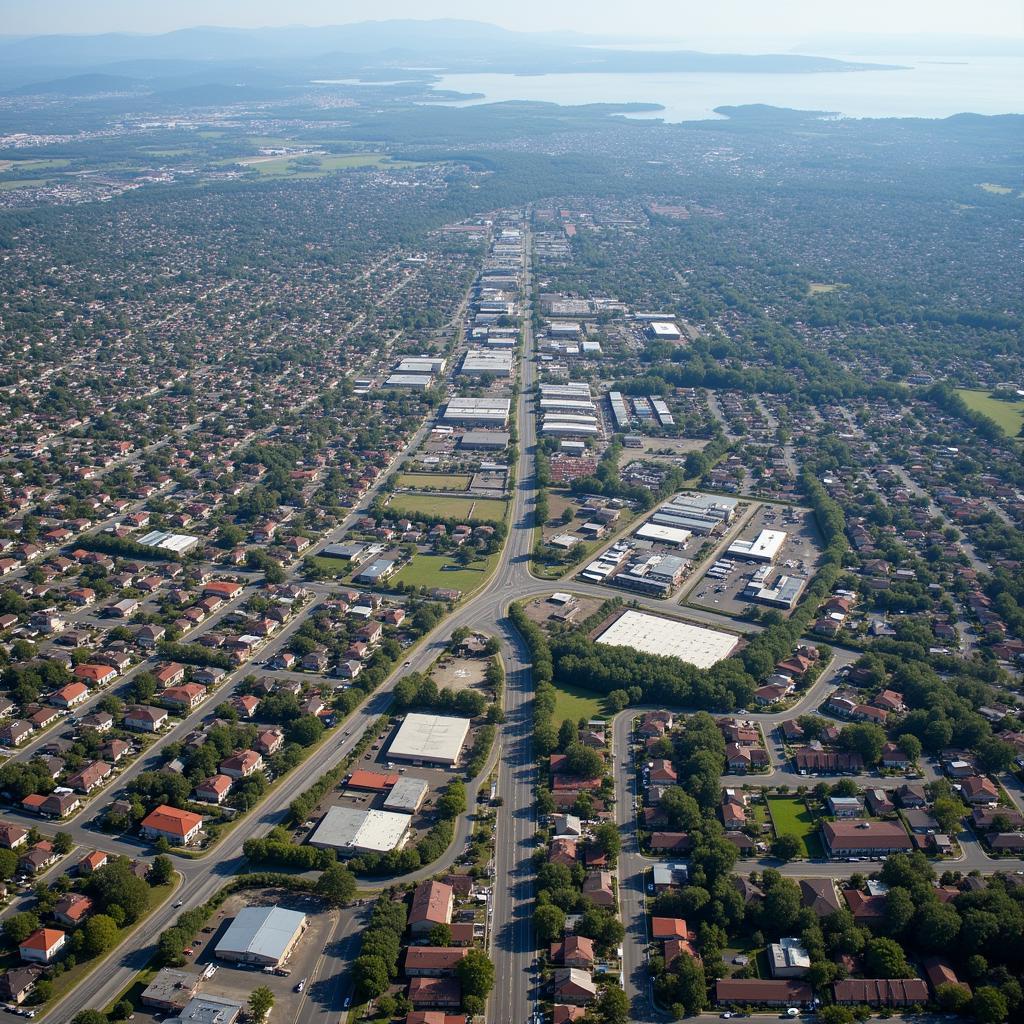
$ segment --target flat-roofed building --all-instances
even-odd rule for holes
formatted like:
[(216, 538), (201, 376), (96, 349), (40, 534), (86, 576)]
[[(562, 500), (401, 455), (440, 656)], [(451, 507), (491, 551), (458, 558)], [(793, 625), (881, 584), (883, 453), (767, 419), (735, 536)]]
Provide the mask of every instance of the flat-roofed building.
[(384, 810), (413, 815), (419, 810), (429, 790), (428, 783), (422, 779), (404, 777), (394, 784), (384, 802)]
[(352, 856), (362, 853), (386, 853), (402, 847), (407, 839), (410, 820), (409, 816), (388, 811), (335, 806), (329, 809), (309, 839), (309, 844), (314, 847), (334, 850), (341, 856)]
[(464, 433), (459, 441), (459, 447), (469, 450), (502, 450), (508, 446), (510, 439), (510, 435), (508, 431), (469, 430)]
[(199, 541), (197, 537), (163, 531), (153, 530), (137, 540), (139, 544), (181, 554), (189, 552), (198, 545)]
[(769, 586), (752, 580), (744, 589), (743, 594), (745, 599), (789, 610), (794, 607), (807, 584), (807, 579), (800, 577), (782, 574)]
[(694, 536), (690, 530), (649, 522), (636, 529), (635, 536), (641, 539), (649, 540), (655, 543), (666, 544), (674, 546), (683, 546)]
[(181, 1010), (178, 1016), (165, 1019), (165, 1024), (234, 1024), (239, 1020), (243, 1008), (242, 1004), (224, 997), (199, 993), (189, 1000)]
[(170, 968), (162, 968), (142, 993), (141, 1002), (146, 1006), (165, 1011), (180, 1011), (197, 992), (201, 979), (199, 970), (186, 966), (180, 969)]
[(464, 375), (478, 377), (488, 375), (499, 378), (507, 378), (511, 376), (514, 358), (513, 352), (499, 349), (469, 349), (463, 359), (460, 372)]
[(414, 713), (409, 713), (406, 717), (389, 748), (389, 757), (395, 760), (409, 761), (415, 764), (435, 764), (453, 767), (457, 765), (468, 734), (470, 719)]
[(445, 423), (457, 425), (471, 425), (504, 428), (508, 421), (511, 402), (509, 398), (486, 397), (474, 398), (452, 397), (447, 403), (441, 418)]
[(421, 355), (402, 358), (396, 367), (394, 372), (404, 374), (425, 374), (429, 375), (443, 373), (447, 364), (446, 358)]
[(433, 385), (433, 379), (430, 375), (407, 373), (394, 373), (385, 378), (384, 387), (391, 389), (405, 389), (415, 391), (426, 391)]
[(729, 556), (750, 561), (771, 563), (776, 559), (786, 539), (787, 535), (785, 531), (763, 530), (753, 539), (735, 540), (727, 550)]
[(647, 329), (648, 335), (654, 340), (680, 340), (682, 336), (680, 329), (674, 322), (665, 320), (657, 320), (649, 323)]
[(287, 959), (306, 927), (307, 919), (303, 913), (276, 906), (264, 907), (248, 907), (239, 911), (221, 940), (215, 945), (216, 956), (225, 960), (269, 966), (277, 966)]

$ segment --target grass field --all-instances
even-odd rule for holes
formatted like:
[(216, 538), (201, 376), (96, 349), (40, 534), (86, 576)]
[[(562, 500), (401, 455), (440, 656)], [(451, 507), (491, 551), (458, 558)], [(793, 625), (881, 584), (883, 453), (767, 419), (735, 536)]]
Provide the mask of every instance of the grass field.
[[(354, 153), (350, 154), (334, 154), (312, 155), (308, 157), (298, 156), (272, 157), (254, 157), (228, 162), (236, 162), (244, 164), (266, 177), (313, 178), (335, 171), (363, 167), (395, 167), (414, 166), (409, 162), (392, 160), (388, 156), (378, 153)], [(306, 166), (295, 161), (307, 160), (317, 160), (317, 166)]]
[(407, 585), (437, 588), (457, 589), (466, 595), (476, 590), (485, 583), (500, 556), (496, 553), (484, 559), (477, 560), (468, 566), (461, 566), (449, 555), (433, 555), (419, 554), (393, 578), (395, 582), (401, 582)]
[(823, 856), (823, 852), (820, 839), (817, 833), (817, 823), (810, 813), (801, 799), (785, 797), (768, 797), (768, 803), (775, 829), (777, 835), (792, 835), (799, 839), (802, 845), (802, 856), (810, 858), (817, 858)]
[(556, 694), (556, 704), (553, 718), (556, 725), (560, 725), (563, 720), (569, 719), (575, 722), (582, 718), (588, 719), (605, 715), (604, 700), (602, 696), (586, 690), (561, 684), (555, 684)]
[(0, 181), (0, 190), (11, 190), (29, 187), (40, 187), (47, 184), (50, 179), (46, 178), (35, 178), (31, 179), (19, 179)]
[(400, 474), (397, 480), (397, 486), (417, 489), (449, 491), (465, 491), (469, 486), (473, 477), (468, 475), (435, 473), (423, 473), (411, 472)]
[(844, 287), (845, 285), (837, 283), (811, 282), (808, 289), (810, 295), (821, 294), (832, 292)]
[(1024, 400), (1005, 401), (991, 397), (990, 392), (957, 388), (956, 392), (969, 408), (985, 415), (994, 421), (1008, 437), (1017, 437), (1024, 426)]
[(462, 520), (473, 519), (500, 522), (505, 518), (507, 503), (499, 499), (477, 499), (465, 497), (450, 497), (414, 494), (398, 494), (391, 500), (390, 510), (397, 515), (403, 513), (411, 518), (422, 514)]

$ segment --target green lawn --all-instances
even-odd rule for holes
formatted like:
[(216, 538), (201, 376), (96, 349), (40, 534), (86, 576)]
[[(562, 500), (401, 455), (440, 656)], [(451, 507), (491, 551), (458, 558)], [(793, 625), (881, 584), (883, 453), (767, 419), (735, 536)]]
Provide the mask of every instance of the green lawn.
[(412, 519), (421, 514), (466, 521), (470, 519), (494, 522), (503, 522), (506, 514), (507, 502), (499, 499), (477, 499), (465, 497), (452, 497), (412, 494), (398, 494), (393, 497), (389, 509), (396, 515), (404, 514)]
[(469, 566), (462, 566), (450, 554), (439, 555), (419, 554), (393, 578), (395, 582), (401, 582), (407, 585), (437, 588), (457, 589), (466, 595), (477, 589), (486, 582), (499, 557), (497, 553), (471, 563)]
[(969, 408), (985, 415), (994, 421), (1008, 437), (1017, 437), (1024, 426), (1024, 400), (1008, 401), (993, 398), (989, 392), (957, 388), (956, 392)]
[(436, 473), (423, 473), (411, 472), (400, 474), (397, 480), (397, 486), (406, 488), (448, 491), (465, 491), (469, 486), (473, 477), (468, 475)]
[[(353, 153), (351, 154), (322, 154), (306, 156), (287, 156), (276, 158), (248, 157), (237, 160), (229, 160), (228, 163), (242, 163), (266, 177), (305, 178), (314, 178), (335, 171), (360, 167), (402, 167), (415, 166), (414, 162), (393, 160), (384, 154), (376, 153)], [(316, 165), (295, 162), (304, 160), (317, 160)]]
[(554, 722), (558, 725), (567, 718), (575, 722), (582, 718), (588, 719), (605, 716), (604, 698), (600, 695), (584, 689), (563, 684), (555, 684), (556, 694), (556, 703), (554, 713)]
[(799, 839), (802, 845), (803, 857), (816, 858), (823, 856), (817, 822), (806, 808), (803, 800), (791, 797), (769, 797), (768, 801), (772, 819), (777, 835), (790, 834)]

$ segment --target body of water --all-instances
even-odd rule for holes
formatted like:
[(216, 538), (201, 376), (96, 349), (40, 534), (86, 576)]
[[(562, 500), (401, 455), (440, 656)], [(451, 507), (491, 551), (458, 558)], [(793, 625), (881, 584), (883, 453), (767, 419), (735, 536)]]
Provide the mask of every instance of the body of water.
[(631, 116), (660, 117), (669, 122), (715, 118), (715, 107), (760, 104), (797, 109), (829, 111), (856, 118), (899, 117), (941, 118), (965, 112), (989, 115), (1024, 112), (1024, 60), (1008, 57), (933, 58), (849, 56), (848, 60), (905, 65), (908, 70), (790, 74), (685, 72), (641, 73), (583, 73), (522, 76), (503, 74), (443, 74), (433, 87), (458, 93), (482, 93), (483, 99), (441, 102), (460, 106), (489, 102), (521, 100), (553, 102), (564, 105), (637, 102), (661, 104), (664, 111)]

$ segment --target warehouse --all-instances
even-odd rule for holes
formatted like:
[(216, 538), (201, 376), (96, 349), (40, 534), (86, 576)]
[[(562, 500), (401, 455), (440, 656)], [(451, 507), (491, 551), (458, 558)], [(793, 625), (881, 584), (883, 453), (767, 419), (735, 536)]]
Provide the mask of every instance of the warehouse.
[(507, 424), (510, 408), (510, 399), (486, 397), (484, 398), (453, 398), (448, 401), (442, 419), (447, 423), (467, 425), (493, 426), (503, 428)]
[(539, 392), (541, 398), (591, 399), (590, 385), (584, 381), (570, 381), (563, 384), (555, 384), (545, 383), (540, 385)]
[(453, 767), (457, 765), (468, 734), (470, 719), (414, 713), (410, 713), (406, 717), (389, 748), (389, 757), (395, 760), (410, 761), (415, 764), (435, 764)]
[(198, 538), (187, 535), (155, 530), (138, 539), (138, 543), (143, 546), (152, 547), (180, 554), (187, 553), (198, 545)]
[(770, 586), (765, 586), (762, 582), (751, 581), (742, 592), (745, 599), (792, 610), (808, 582), (804, 578), (786, 575), (780, 575), (776, 581)]
[(692, 533), (688, 530), (666, 525), (649, 522), (641, 526), (635, 533), (636, 538), (648, 540), (653, 542), (677, 546), (683, 546), (691, 539)]
[(580, 323), (569, 321), (550, 321), (547, 330), (550, 337), (557, 338), (578, 338), (582, 332)]
[(383, 805), (384, 810), (413, 815), (420, 809), (428, 791), (428, 784), (426, 780), (402, 777), (392, 788)]
[(393, 373), (386, 380), (384, 386), (391, 389), (405, 389), (415, 391), (425, 391), (432, 386), (433, 379), (430, 375), (405, 373)]
[(469, 349), (462, 362), (461, 373), (472, 376), (482, 376), (488, 374), (495, 377), (506, 378), (511, 377), (513, 362), (513, 353), (509, 351), (495, 350)]
[(380, 558), (361, 569), (353, 578), (354, 582), (370, 585), (377, 584), (384, 582), (395, 572), (397, 565), (394, 559)]
[(730, 655), (738, 643), (736, 636), (677, 620), (629, 609), (610, 624), (597, 638), (597, 642), (614, 646), (625, 646), (645, 653), (674, 656), (699, 668), (708, 668)]
[(650, 338), (654, 340), (667, 340), (669, 341), (680, 340), (682, 336), (679, 328), (674, 322), (668, 321), (652, 321), (648, 326), (647, 330)]
[(327, 812), (309, 839), (309, 844), (315, 848), (332, 849), (342, 856), (353, 856), (363, 853), (386, 853), (402, 847), (406, 840), (410, 820), (409, 815), (380, 810), (333, 806)]
[(608, 393), (608, 397), (615, 426), (617, 430), (627, 430), (632, 420), (621, 393), (617, 391), (612, 391)]
[(753, 540), (735, 540), (726, 551), (730, 556), (751, 561), (765, 562), (769, 563), (774, 562), (787, 536), (785, 531), (762, 530)]
[(410, 374), (423, 374), (430, 375), (444, 372), (448, 360), (442, 357), (432, 357), (424, 355), (419, 356), (403, 358), (395, 369), (395, 373)]
[(465, 432), (460, 439), (458, 447), (469, 450), (502, 450), (508, 446), (510, 439), (510, 434), (506, 431), (493, 431), (471, 430)]
[(585, 438), (599, 436), (600, 432), (596, 417), (583, 415), (563, 414), (549, 414), (544, 416), (541, 432), (545, 436)]
[(268, 966), (278, 966), (288, 957), (306, 927), (306, 916), (300, 912), (272, 906), (243, 908), (236, 916), (215, 949), (216, 956), (221, 959)]

